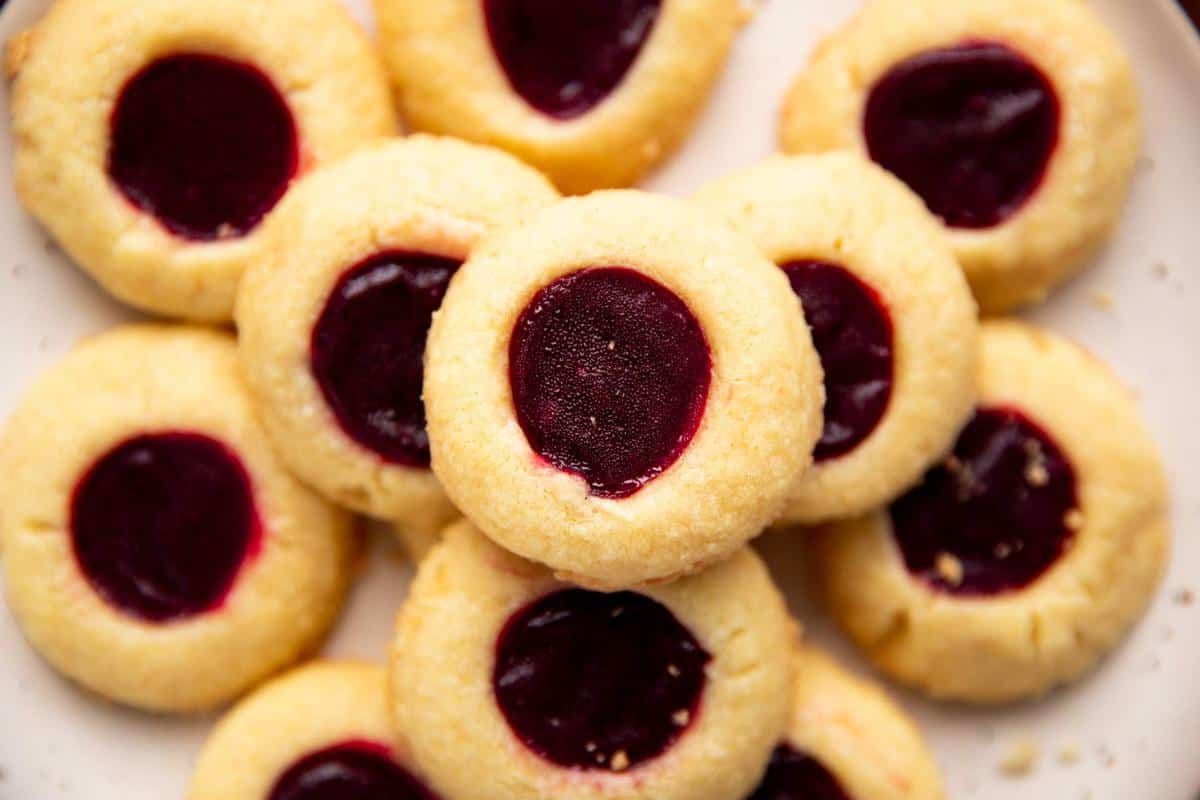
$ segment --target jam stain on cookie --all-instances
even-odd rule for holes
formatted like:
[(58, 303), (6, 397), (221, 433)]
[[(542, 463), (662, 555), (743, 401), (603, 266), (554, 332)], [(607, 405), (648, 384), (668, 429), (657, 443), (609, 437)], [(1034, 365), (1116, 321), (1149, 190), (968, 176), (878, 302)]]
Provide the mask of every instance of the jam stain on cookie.
[(851, 800), (850, 796), (844, 791), (834, 776), (817, 760), (784, 744), (777, 747), (773, 754), (766, 772), (759, 786), (746, 800)]
[(88, 582), (105, 601), (124, 612), (150, 622), (165, 622), (189, 617), (218, 608), (234, 584), (241, 566), (260, 546), (261, 526), (255, 507), (251, 480), (239, 459), (221, 443), (205, 435), (183, 432), (146, 434), (124, 441), (101, 457), (79, 480), (72, 497), (70, 527), (76, 560)]
[(1063, 452), (1048, 434), (1019, 411), (1007, 408), (980, 408), (959, 437), (952, 456), (925, 476), (924, 482), (894, 503), (890, 511), (894, 534), (909, 570), (940, 591), (963, 595), (988, 595), (1021, 589), (1039, 578), (1069, 547), (1080, 516), (1074, 470)]
[(1050, 80), (1023, 55), (1000, 43), (971, 42), (918, 54), (894, 66), (872, 89), (865, 110), (864, 131), (871, 158), (907, 183), (948, 226), (979, 230), (1002, 224), (1024, 205), (1041, 183), (1058, 139), (1061, 105)]
[(239, 237), (252, 230), (282, 197), (299, 166), (298, 133), (288, 104), (269, 78), (251, 65), (207, 54), (175, 54), (154, 61), (133, 76), (121, 90), (112, 115), (107, 169), (109, 176), (130, 203), (154, 217), (173, 234), (190, 240), (205, 241)]
[(547, 596), (512, 615), (498, 638), (493, 683), (496, 700), (511, 729), (528, 748), (544, 758), (563, 767), (621, 772), (664, 753), (696, 719), (706, 681), (706, 666), (712, 658), (667, 608), (647, 597), (630, 591), (610, 594), (570, 588)]
[(429, 467), (430, 453), (422, 395), (424, 371), (423, 356), (432, 316), (442, 302), (449, 282), (461, 263), (457, 260), (417, 253), (393, 251), (377, 254), (343, 273), (331, 293), (312, 331), (310, 366), (323, 395), (344, 433), (388, 462), (414, 467)]
[(436, 800), (436, 796), (392, 759), (387, 746), (368, 741), (350, 741), (307, 755), (286, 770), (276, 782), (267, 800)]
[(510, 382), (517, 419), (534, 451), (557, 468), (583, 476), (595, 497), (620, 498), (633, 494), (673, 464), (691, 442), (703, 416), (711, 379), (711, 356), (701, 327), (683, 301), (668, 289), (636, 271), (621, 266), (581, 270), (561, 277), (541, 289), (520, 315), (510, 339)]
[(802, 305), (824, 372), (825, 398), (823, 431), (814, 451), (814, 458), (819, 462), (845, 455), (854, 449), (872, 433), (885, 413), (890, 400), (893, 382), (893, 330), (889, 315), (876, 292), (841, 266), (821, 261), (799, 260), (781, 265)]
[(568, 120), (582, 116), (604, 100), (622, 80), (651, 34), (663, 0), (484, 0), (483, 4), (492, 47), (512, 87), (530, 106), (555, 119)]

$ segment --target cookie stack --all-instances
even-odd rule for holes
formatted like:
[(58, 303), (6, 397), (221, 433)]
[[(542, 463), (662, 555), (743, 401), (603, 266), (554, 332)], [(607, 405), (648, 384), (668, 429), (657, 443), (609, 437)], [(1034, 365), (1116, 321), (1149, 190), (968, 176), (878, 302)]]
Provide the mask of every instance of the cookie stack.
[[(58, 0), (36, 28), (10, 45), (18, 193), (28, 209), (106, 290), (137, 308), (191, 322), (135, 324), (92, 338), (38, 379), (10, 420), (0, 453), (0, 536), (9, 604), (32, 644), (58, 670), (97, 694), (143, 709), (184, 713), (223, 705), (319, 648), (354, 577), (357, 513), (391, 522), (418, 567), (385, 666), (315, 661), (265, 683), (221, 720), (195, 768), (190, 800), (333, 800), (346, 797), (463, 800), (783, 800), (936, 800), (945, 794), (917, 729), (880, 689), (850, 675), (806, 641), (751, 539), (771, 527), (773, 557), (808, 551), (811, 586), (866, 656), (886, 675), (938, 698), (990, 704), (1038, 696), (1084, 673), (1117, 645), (1153, 597), (1167, 554), (1164, 469), (1128, 390), (1095, 358), (1060, 336), (1013, 319), (978, 319), (1037, 300), (1084, 265), (1116, 225), (1140, 144), (1137, 98), (1124, 54), (1082, 2), (875, 0), (824, 42), (783, 103), (781, 153), (674, 200), (627, 188), (682, 141), (746, 17), (736, 0), (377, 0), (381, 56), (333, 0)], [(409, 123), (425, 132), (399, 138), (389, 79)]]

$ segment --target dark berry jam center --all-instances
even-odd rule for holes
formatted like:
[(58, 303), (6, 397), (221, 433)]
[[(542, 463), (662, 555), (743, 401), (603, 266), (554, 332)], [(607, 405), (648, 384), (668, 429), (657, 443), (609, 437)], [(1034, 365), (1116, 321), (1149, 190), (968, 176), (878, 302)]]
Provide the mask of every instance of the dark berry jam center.
[(800, 301), (824, 370), (825, 399), (823, 432), (813, 454), (818, 462), (849, 453), (871, 434), (885, 413), (891, 396), (893, 369), (893, 330), (889, 316), (876, 292), (842, 267), (825, 262), (804, 260), (781, 265)]
[(242, 565), (258, 545), (261, 533), (250, 479), (239, 459), (221, 443), (201, 434), (176, 432), (143, 435), (127, 440), (101, 457), (80, 479), (73, 493), (70, 525), (76, 559), (88, 582), (107, 602), (126, 613), (153, 623), (194, 616), (218, 608), (232, 587)]
[(513, 88), (530, 106), (549, 116), (563, 120), (578, 117), (602, 102), (622, 80), (648, 38), (659, 15), (661, 0), (483, 0), (488, 31), (494, 51)]
[(939, 590), (964, 595), (994, 594), (1023, 588), (1041, 576), (1067, 549), (1080, 519), (1074, 470), (1062, 450), (1044, 430), (1017, 410), (1005, 408), (980, 408), (959, 437), (952, 456), (929, 472), (922, 483), (893, 504), (890, 512), (894, 534), (909, 570)]
[(786, 745), (780, 745), (773, 754), (766, 773), (757, 789), (747, 800), (851, 800), (834, 776), (817, 760)]
[(382, 252), (347, 270), (336, 283), (312, 332), (311, 368), (324, 397), (345, 434), (389, 462), (426, 468), (431, 460), (422, 398), (424, 350), (432, 316), (441, 303), (450, 280), (461, 263), (456, 260), (409, 252)]
[(864, 130), (871, 158), (906, 182), (947, 225), (962, 228), (988, 228), (1004, 222), (1024, 205), (1041, 183), (1058, 138), (1060, 104), (1050, 80), (1022, 54), (1000, 43), (971, 42), (918, 54), (894, 66), (872, 89), (865, 111)]
[(267, 76), (251, 65), (206, 54), (176, 54), (154, 61), (133, 76), (120, 92), (112, 115), (107, 172), (128, 200), (177, 236), (200, 241), (237, 237), (253, 229), (281, 198), (299, 165), (297, 128), (285, 99)]
[(305, 756), (281, 775), (268, 796), (268, 800), (437, 800), (434, 795), (390, 757), (389, 750), (385, 745), (362, 741), (355, 741), (337, 745)]
[(689, 726), (698, 713), (710, 656), (667, 608), (646, 596), (631, 592), (608, 594), (570, 588), (544, 597), (511, 616), (499, 637), (493, 679), (495, 697), (511, 729), (526, 746), (547, 760), (564, 767), (616, 771), (632, 768), (665, 752)]
[(566, 275), (541, 288), (520, 316), (510, 340), (510, 380), (517, 419), (534, 451), (558, 468), (584, 477), (593, 495), (615, 498), (631, 495), (674, 463), (690, 443), (703, 417), (711, 376), (710, 351), (699, 323), (677, 295), (644, 275), (625, 267), (586, 269)]

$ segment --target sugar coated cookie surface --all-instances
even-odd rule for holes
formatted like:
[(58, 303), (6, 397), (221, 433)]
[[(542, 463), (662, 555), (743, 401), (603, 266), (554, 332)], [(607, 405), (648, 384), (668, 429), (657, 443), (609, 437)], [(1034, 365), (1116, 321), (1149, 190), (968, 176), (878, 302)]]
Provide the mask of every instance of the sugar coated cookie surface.
[(316, 645), (340, 608), (354, 547), (349, 519), (287, 474), (267, 443), (239, 374), (233, 337), (205, 329), (127, 326), (89, 340), (37, 379), (7, 424), (0, 455), (0, 524), (5, 582), (10, 609), (32, 645), (61, 673), (103, 696), (141, 708), (164, 711), (199, 711), (227, 701)]
[(703, 187), (693, 200), (746, 234), (787, 277), (793, 292), (799, 297), (823, 368), (825, 391), (823, 432), (814, 452), (815, 465), (798, 480), (780, 522), (809, 524), (860, 514), (889, 501), (916, 482), (927, 468), (947, 451), (974, 405), (978, 343), (975, 304), (940, 225), (904, 185), (881, 169), (851, 154), (838, 153), (814, 156), (775, 157)]
[(991, 322), (983, 325), (980, 397), (975, 415), (961, 433), (952, 453), (917, 486), (883, 510), (833, 526), (816, 539), (815, 570), (832, 614), (885, 672), (934, 696), (974, 702), (998, 702), (1037, 695), (1081, 675), (1116, 646), (1148, 606), (1162, 575), (1169, 545), (1166, 481), (1157, 448), (1141, 422), (1132, 394), (1102, 363), (1073, 343), (1021, 322)]
[(551, 0), (375, 0), (383, 51), (407, 119), (417, 128), (502, 147), (544, 170), (566, 192), (629, 185), (666, 156), (681, 142), (719, 73), (744, 14), (737, 0), (578, 0), (569, 4)]
[(380, 667), (361, 663), (317, 661), (295, 669), (267, 683), (228, 712), (216, 726), (199, 757), (187, 794), (188, 800), (438, 800), (415, 773), (405, 754), (394, 745), (386, 693), (386, 671)]
[(1080, 270), (1117, 226), (1142, 142), (1140, 106), (1130, 64), (1114, 36), (1103, 26), (1087, 3), (1032, 0), (870, 0), (858, 15), (818, 46), (808, 67), (791, 88), (780, 119), (782, 149), (795, 153), (847, 149), (871, 158), (906, 181), (944, 223), (982, 309), (992, 314), (1041, 299), (1054, 287)]
[(881, 688), (846, 671), (824, 652), (805, 645), (796, 658), (795, 698), (790, 728), (773, 755), (772, 760), (757, 789), (747, 800), (942, 800), (946, 797), (938, 769), (917, 727)]
[(696, 576), (635, 592), (599, 593), (558, 581), (548, 570), (500, 549), (466, 522), (457, 523), (421, 565), (410, 597), (401, 612), (389, 670), (392, 705), (399, 740), (439, 794), (461, 800), (524, 800), (528, 798), (721, 800), (748, 795), (789, 722), (794, 628), (762, 562), (747, 549)]
[(486, 233), (516, 223), (558, 198), (546, 178), (503, 152), (447, 139), (419, 135), (370, 146), (301, 180), (275, 214), (266, 235), (263, 258), (249, 270), (240, 289), (237, 310), (240, 357), (266, 429), (283, 460), (297, 475), (337, 503), (394, 522), (403, 538), (415, 543), (429, 538), (454, 516), (454, 510), (429, 468), (430, 455), (422, 398), (424, 349), (430, 321), (459, 266)]
[(433, 469), (456, 505), (497, 543), (591, 586), (622, 587), (684, 575), (731, 554), (775, 518), (810, 459), (821, 424), (820, 366), (797, 302), (783, 273), (759, 254), (751, 242), (682, 202), (625, 190), (562, 201), (525, 223), (484, 241), (460, 269), (435, 319), (428, 342), (425, 391)]
[(148, 4), (137, 0), (57, 0), (43, 20), (21, 40), (12, 103), (15, 138), (15, 178), (18, 197), (78, 264), (118, 299), (154, 313), (208, 321), (226, 321), (231, 317), (237, 285), (243, 270), (263, 256), (260, 226), (297, 177), (371, 139), (395, 132), (396, 121), (383, 68), (364, 34), (335, 0), (163, 0)]

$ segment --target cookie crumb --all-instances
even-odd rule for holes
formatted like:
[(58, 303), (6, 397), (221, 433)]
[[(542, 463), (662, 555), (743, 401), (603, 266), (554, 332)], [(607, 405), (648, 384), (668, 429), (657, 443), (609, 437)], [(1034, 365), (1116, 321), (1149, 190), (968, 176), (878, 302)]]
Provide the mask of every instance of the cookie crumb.
[(630, 764), (626, 751), (622, 750), (618, 750), (612, 757), (610, 765), (614, 771), (622, 771), (628, 768)]
[(667, 668), (668, 674), (673, 677), (679, 677), (681, 673), (678, 667), (673, 664), (669, 664)]
[(993, 549), (993, 555), (999, 559), (1006, 559), (1011, 555), (1012, 547), (1007, 543), (1002, 542), (995, 545)]
[(614, 618), (621, 616), (623, 612), (623, 607), (618, 606), (611, 611), (611, 617)]
[(589, 753), (594, 753), (597, 748), (596, 742), (590, 741), (585, 744), (585, 750)]
[(1063, 521), (1068, 530), (1073, 531), (1079, 531), (1084, 527), (1085, 518), (1081, 510), (1077, 508), (1073, 508), (1064, 515)]
[(1185, 607), (1189, 607), (1193, 605), (1195, 600), (1195, 596), (1193, 591), (1186, 588), (1175, 591), (1173, 598), (1176, 605)]
[(1101, 310), (1110, 311), (1115, 307), (1115, 301), (1111, 294), (1104, 291), (1094, 290), (1088, 294), (1093, 306)]
[(1073, 744), (1068, 744), (1060, 748), (1057, 757), (1058, 763), (1065, 766), (1073, 765), (1079, 762), (1081, 755), (1079, 748)]
[(940, 552), (935, 559), (935, 569), (939, 576), (949, 585), (953, 587), (957, 587), (961, 585), (963, 578), (963, 566), (961, 561), (953, 555), (945, 552)]
[(672, 720), (677, 726), (682, 727), (686, 726), (690, 721), (690, 711), (686, 709), (682, 709), (675, 712), (672, 716)]
[(1044, 487), (1049, 483), (1050, 477), (1049, 473), (1044, 464), (1039, 461), (1035, 461), (1027, 464), (1024, 476), (1027, 483), (1036, 488)]
[(1002, 774), (1014, 778), (1027, 776), (1035, 769), (1039, 756), (1039, 750), (1037, 745), (1034, 741), (1027, 739), (1014, 744), (1009, 751), (999, 763), (999, 768)]

